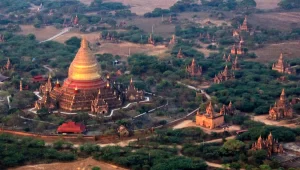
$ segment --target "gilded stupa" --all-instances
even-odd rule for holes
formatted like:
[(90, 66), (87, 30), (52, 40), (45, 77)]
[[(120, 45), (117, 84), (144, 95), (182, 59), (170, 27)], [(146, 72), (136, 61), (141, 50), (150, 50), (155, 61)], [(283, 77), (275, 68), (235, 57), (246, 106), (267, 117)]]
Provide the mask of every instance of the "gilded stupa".
[[(74, 112), (83, 111), (91, 111), (95, 114), (103, 114), (107, 113), (110, 109), (122, 106), (124, 96), (120, 86), (115, 86), (111, 84), (108, 79), (104, 79), (101, 75), (101, 71), (98, 62), (95, 57), (92, 53), (89, 47), (88, 42), (84, 37), (81, 42), (81, 46), (76, 55), (69, 68), (68, 77), (61, 86), (58, 80), (52, 89), (46, 88), (49, 86), (41, 86), (40, 92), (44, 92), (46, 91), (50, 93), (49, 97), (52, 105), (64, 111)], [(41, 101), (37, 101), (36, 106), (37, 109), (45, 107)], [(51, 83), (51, 80), (48, 80), (48, 83)], [(47, 92), (42, 94), (47, 95)]]

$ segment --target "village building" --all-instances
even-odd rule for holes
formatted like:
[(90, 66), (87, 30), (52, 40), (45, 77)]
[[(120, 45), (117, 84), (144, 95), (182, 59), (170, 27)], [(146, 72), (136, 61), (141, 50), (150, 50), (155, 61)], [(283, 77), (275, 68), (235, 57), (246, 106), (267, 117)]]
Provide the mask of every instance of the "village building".
[(284, 61), (284, 58), (282, 52), (277, 62), (272, 65), (272, 70), (274, 70), (281, 73), (292, 74), (293, 74), (293, 71), (289, 64)]
[(280, 98), (279, 100), (275, 102), (274, 106), (270, 108), (269, 113), (269, 118), (273, 120), (279, 120), (285, 118), (292, 118), (293, 116), (293, 109), (291, 104), (286, 97), (284, 88), (281, 93)]
[(228, 66), (226, 65), (225, 69), (217, 75), (215, 75), (214, 79), (214, 83), (218, 84), (225, 81), (230, 80), (236, 79), (235, 78), (234, 73), (232, 71), (228, 70)]
[(270, 133), (267, 139), (264, 139), (260, 136), (256, 142), (252, 144), (252, 146), (251, 150), (261, 150), (263, 149), (267, 151), (269, 157), (273, 155), (271, 154), (278, 153), (282, 153), (284, 152), (282, 144), (279, 144), (278, 140), (275, 140), (272, 135), (272, 133)]
[(196, 118), (196, 125), (198, 125), (207, 128), (214, 129), (214, 128), (222, 126), (224, 123), (224, 115), (220, 112), (221, 113), (216, 113), (214, 110), (213, 105), (212, 107), (212, 102), (210, 102), (206, 109), (205, 113), (200, 113), (200, 110), (197, 111)]
[(39, 75), (32, 77), (31, 81), (33, 82), (31, 83), (45, 83), (47, 80), (48, 79), (42, 76), (43, 75)]
[(144, 99), (144, 92), (141, 90), (136, 89), (133, 83), (133, 81), (131, 78), (130, 83), (128, 87), (125, 92), (126, 99), (131, 102), (136, 101), (140, 101)]
[[(85, 111), (91, 111), (95, 114), (103, 114), (107, 113), (110, 109), (114, 108), (119, 107), (123, 104), (123, 91), (120, 86), (111, 85), (109, 81), (103, 78), (102, 77), (100, 68), (96, 59), (93, 55), (91, 51), (85, 38), (82, 38), (81, 46), (76, 55), (69, 68), (68, 77), (61, 86), (58, 80), (53, 88), (51, 85), (50, 87), (51, 81), (49, 77), (47, 84), (41, 86), (40, 90), (44, 95), (42, 100), (37, 102), (40, 108), (44, 107), (48, 108), (53, 106), (57, 106), (57, 108), (66, 111), (70, 112)], [(51, 104), (48, 104), (50, 100)]]
[(202, 67), (196, 64), (195, 59), (193, 59), (191, 65), (187, 66), (186, 68), (186, 72), (187, 72), (189, 76), (194, 77), (200, 77), (202, 74)]
[(69, 133), (80, 134), (86, 132), (87, 130), (85, 125), (80, 123), (76, 123), (72, 121), (71, 121), (64, 123), (57, 128), (57, 133)]

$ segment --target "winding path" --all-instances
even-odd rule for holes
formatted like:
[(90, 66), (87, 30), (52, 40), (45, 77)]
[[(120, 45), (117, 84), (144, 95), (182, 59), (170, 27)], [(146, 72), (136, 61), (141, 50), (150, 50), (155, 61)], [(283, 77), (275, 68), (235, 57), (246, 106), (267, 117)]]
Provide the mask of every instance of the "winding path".
[(72, 29), (72, 27), (69, 27), (65, 28), (59, 33), (53, 36), (46, 40), (42, 41), (39, 42), (42, 43), (53, 40), (53, 39), (57, 38), (62, 35), (68, 32)]
[(211, 100), (211, 96), (206, 93), (203, 89), (200, 89), (190, 85), (185, 84), (179, 81), (177, 81), (177, 83), (186, 87), (192, 90), (194, 90), (198, 92), (200, 92), (205, 95), (208, 100)]

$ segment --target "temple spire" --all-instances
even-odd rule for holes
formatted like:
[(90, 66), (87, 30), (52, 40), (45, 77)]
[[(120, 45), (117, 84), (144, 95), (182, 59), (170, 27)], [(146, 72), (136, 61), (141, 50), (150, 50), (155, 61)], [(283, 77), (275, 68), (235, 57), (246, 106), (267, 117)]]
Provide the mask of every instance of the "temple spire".
[(210, 115), (212, 118), (213, 116), (214, 110), (212, 104), (211, 100), (207, 108), (206, 109), (206, 113)]
[(280, 98), (281, 101), (285, 101), (286, 97), (285, 93), (285, 89), (283, 88), (281, 93)]

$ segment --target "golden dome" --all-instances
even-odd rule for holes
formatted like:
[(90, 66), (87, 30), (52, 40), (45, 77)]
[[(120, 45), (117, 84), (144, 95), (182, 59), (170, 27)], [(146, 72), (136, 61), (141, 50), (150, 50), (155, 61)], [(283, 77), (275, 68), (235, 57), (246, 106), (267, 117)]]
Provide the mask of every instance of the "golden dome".
[(81, 46), (76, 55), (70, 66), (69, 71), (68, 78), (71, 80), (87, 81), (100, 79), (101, 77), (100, 71), (101, 72), (100, 68), (96, 59), (93, 55), (88, 45), (88, 43), (86, 39), (82, 37)]

